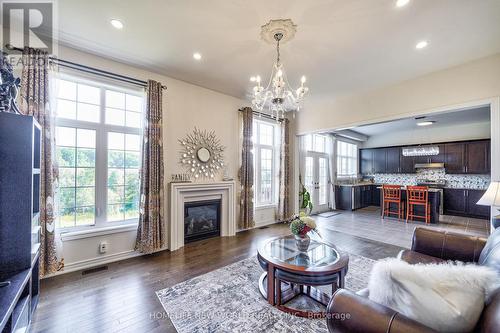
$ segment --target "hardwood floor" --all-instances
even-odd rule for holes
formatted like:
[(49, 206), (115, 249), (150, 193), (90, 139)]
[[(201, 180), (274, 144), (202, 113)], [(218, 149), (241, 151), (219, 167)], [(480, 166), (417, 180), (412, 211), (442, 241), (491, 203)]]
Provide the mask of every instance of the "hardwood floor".
[[(115, 263), (109, 264), (107, 270), (85, 275), (80, 272), (74, 272), (42, 280), (40, 302), (32, 323), (31, 332), (176, 332), (156, 296), (155, 291), (172, 286), (180, 282), (255, 255), (262, 241), (270, 237), (289, 234), (288, 226), (279, 224), (263, 229), (256, 229), (238, 233), (236, 237), (214, 238), (189, 244), (175, 252), (164, 251), (160, 253), (135, 258)], [(323, 237), (345, 251), (374, 259), (394, 256), (402, 249), (397, 246), (386, 244), (323, 228), (326, 220), (319, 220), (320, 229)]]

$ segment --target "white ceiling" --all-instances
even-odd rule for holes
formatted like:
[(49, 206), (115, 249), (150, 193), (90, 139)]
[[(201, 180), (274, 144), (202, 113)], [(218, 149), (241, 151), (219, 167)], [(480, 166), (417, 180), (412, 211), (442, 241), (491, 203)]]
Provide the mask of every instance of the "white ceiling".
[[(59, 0), (59, 37), (62, 44), (146, 68), (150, 70), (242, 98), (251, 89), (250, 76), (260, 74), (266, 81), (275, 57), (275, 49), (259, 39), (260, 27), (271, 19), (290, 18), (299, 26), (294, 40), (282, 46), (282, 57), (290, 81), (297, 84), (302, 74), (307, 75), (311, 96), (334, 96), (362, 91), (398, 82), (485, 56), (500, 52), (500, 0), (413, 0), (404, 8), (395, 8), (395, 0), (252, 0), (142, 0)], [(125, 26), (122, 31), (112, 28), (109, 22), (113, 17), (122, 20)], [(429, 47), (419, 51), (415, 50), (416, 41), (429, 39)], [(192, 54), (196, 51), (203, 55), (203, 61), (193, 61)]]
[[(387, 122), (356, 127), (350, 130), (369, 136), (374, 136), (397, 131), (398, 132), (410, 132), (418, 128), (419, 128), (416, 123), (420, 121), (436, 121), (432, 126), (434, 128), (447, 127), (455, 125), (459, 125), (477, 123), (484, 123), (490, 121), (490, 107), (481, 107), (460, 111), (450, 112), (431, 115), (426, 116), (425, 119), (417, 120), (414, 118), (408, 118)], [(422, 129), (427, 127), (419, 127)]]

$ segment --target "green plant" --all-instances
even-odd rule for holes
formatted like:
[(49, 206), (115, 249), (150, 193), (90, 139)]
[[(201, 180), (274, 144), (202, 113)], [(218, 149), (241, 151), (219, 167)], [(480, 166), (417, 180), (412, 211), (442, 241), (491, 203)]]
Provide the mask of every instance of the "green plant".
[(303, 184), (301, 178), (301, 176), (299, 176), (299, 180), (301, 189), (300, 189), (299, 193), (300, 203), (301, 201), (300, 209), (305, 210), (307, 214), (308, 209), (308, 213), (312, 213), (313, 205), (311, 200), (311, 196), (309, 192)]
[(305, 214), (306, 213), (301, 212), (299, 215), (295, 215), (291, 221), (290, 222), (290, 229), (293, 235), (304, 237), (307, 233), (311, 231), (315, 232), (319, 234), (316, 228), (316, 222), (310, 217)]

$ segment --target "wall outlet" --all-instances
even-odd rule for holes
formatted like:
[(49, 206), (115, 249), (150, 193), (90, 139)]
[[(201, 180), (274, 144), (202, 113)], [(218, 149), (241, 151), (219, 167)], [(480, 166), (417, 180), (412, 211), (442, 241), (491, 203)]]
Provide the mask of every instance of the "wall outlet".
[(99, 247), (99, 252), (102, 254), (106, 253), (108, 249), (108, 243), (106, 242), (100, 242)]

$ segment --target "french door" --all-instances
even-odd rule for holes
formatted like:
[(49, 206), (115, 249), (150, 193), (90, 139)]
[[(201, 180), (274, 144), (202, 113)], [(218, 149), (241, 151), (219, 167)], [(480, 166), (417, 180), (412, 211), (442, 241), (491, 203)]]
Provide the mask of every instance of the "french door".
[(328, 154), (322, 153), (308, 152), (305, 158), (304, 173), (304, 185), (310, 193), (313, 206), (312, 214), (323, 212), (328, 210), (329, 196), (329, 165)]

